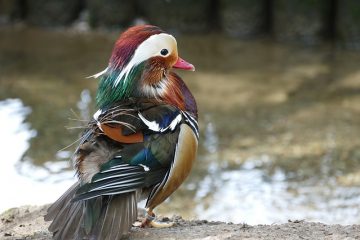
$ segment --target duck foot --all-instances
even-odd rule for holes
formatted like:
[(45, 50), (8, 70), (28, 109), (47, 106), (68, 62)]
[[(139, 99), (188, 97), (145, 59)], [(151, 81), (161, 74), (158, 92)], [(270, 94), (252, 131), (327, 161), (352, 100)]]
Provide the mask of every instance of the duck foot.
[(166, 228), (174, 226), (174, 223), (172, 222), (162, 222), (154, 221), (154, 220), (148, 223), (147, 224), (147, 225), (152, 227), (155, 228)]
[(137, 222), (133, 224), (133, 226), (145, 228), (147, 227), (160, 228), (165, 228), (174, 226), (174, 223), (172, 222), (159, 222), (155, 220), (155, 215), (152, 211), (148, 210), (147, 211), (145, 217), (145, 219), (141, 222)]

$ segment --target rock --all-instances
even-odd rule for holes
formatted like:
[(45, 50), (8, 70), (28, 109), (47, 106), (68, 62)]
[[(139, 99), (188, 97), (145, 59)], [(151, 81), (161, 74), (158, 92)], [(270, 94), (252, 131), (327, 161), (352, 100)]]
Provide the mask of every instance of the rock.
[(88, 0), (87, 4), (89, 11), (89, 19), (91, 27), (98, 27), (113, 28), (126, 27), (134, 20), (135, 16), (135, 5), (134, 1), (130, 0)]
[(0, 25), (3, 25), (11, 23), (15, 21), (20, 20), (22, 19), (24, 15), (24, 11), (22, 1), (16, 0), (18, 1), (12, 0), (0, 0)]
[(341, 45), (351, 49), (360, 49), (360, 2), (357, 0), (342, 0), (338, 2), (338, 10), (336, 24), (337, 33), (338, 39), (338, 43)]
[[(175, 227), (165, 228), (132, 228), (130, 233), (129, 238), (134, 240), (147, 239), (149, 240), (154, 239), (180, 239), (189, 240), (198, 239), (196, 240), (223, 239), (266, 239), (270, 240), (281, 239), (287, 239), (291, 240), (300, 239), (330, 239), (334, 240), (347, 239), (360, 239), (360, 225), (351, 225), (347, 226), (339, 225), (327, 225), (320, 223), (314, 223), (301, 220), (290, 221), (284, 224), (258, 225), (252, 226), (245, 224), (231, 224), (215, 221), (197, 220), (187, 221), (178, 216), (175, 216), (169, 219), (175, 223)], [(47, 230), (49, 223), (43, 221), (43, 216), (46, 212), (48, 205), (43, 206), (26, 206), (18, 208), (9, 209), (0, 215), (0, 239), (8, 240), (23, 239), (50, 240), (52, 235)]]
[(199, 33), (208, 31), (210, 29), (211, 9), (211, 0), (194, 1), (190, 0), (152, 0), (150, 5), (148, 0), (137, 0), (138, 7), (141, 12), (150, 24), (161, 26), (164, 30), (186, 32)]
[(27, 22), (33, 25), (46, 27), (61, 26), (68, 26), (79, 16), (82, 6), (82, 1), (80, 0), (32, 0), (27, 2), (27, 16), (26, 18)]
[(25, 206), (18, 208), (13, 208), (8, 210), (4, 212), (0, 215), (0, 239), (10, 240), (15, 239), (35, 239), (40, 240), (51, 239), (51, 234), (47, 230), (49, 223), (44, 221), (43, 217), (49, 205), (45, 205), (43, 206)]
[(321, 42), (328, 29), (328, 21), (331, 8), (330, 2), (327, 0), (273, 0), (273, 32), (276, 38), (279, 40), (304, 43), (305, 44), (312, 45)]
[(266, 1), (262, 0), (220, 0), (220, 18), (221, 26), (225, 33), (231, 36), (239, 37), (243, 38), (252, 37), (260, 34), (265, 31), (267, 17), (266, 10)]

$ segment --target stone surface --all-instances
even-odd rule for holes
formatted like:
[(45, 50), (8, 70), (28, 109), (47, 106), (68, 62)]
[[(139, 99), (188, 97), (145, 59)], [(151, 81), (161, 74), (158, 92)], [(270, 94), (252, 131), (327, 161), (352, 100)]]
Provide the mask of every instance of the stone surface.
[(89, 17), (90, 25), (94, 27), (102, 27), (113, 28), (126, 27), (134, 20), (135, 16), (135, 1), (129, 0), (88, 0), (87, 5), (89, 12)]
[(230, 37), (248, 38), (265, 35), (271, 32), (276, 39), (281, 41), (301, 43), (307, 45), (315, 45), (324, 40), (335, 40), (341, 46), (352, 49), (360, 49), (360, 2), (356, 0), (227, 0), (203, 0), (199, 1), (185, 0), (154, 0), (150, 2), (146, 0), (17, 0), (0, 0), (0, 26), (16, 24), (22, 26), (23, 21), (30, 25), (50, 28), (55, 27), (74, 27), (82, 31), (87, 30), (91, 27), (106, 29), (124, 29), (135, 23), (147, 23), (159, 26), (165, 30), (174, 33), (191, 33), (200, 34), (215, 30), (221, 31)]
[[(327, 225), (320, 223), (315, 223), (295, 220), (284, 224), (260, 225), (251, 226), (246, 224), (236, 224), (220, 222), (211, 222), (204, 220), (196, 220), (186, 221), (180, 217), (176, 216), (170, 219), (166, 218), (159, 219), (162, 221), (172, 220), (176, 226), (169, 228), (158, 229), (150, 228), (133, 228), (130, 233), (125, 239), (131, 239), (135, 240), (146, 239), (182, 239), (187, 240), (202, 239), (206, 240), (215, 239), (265, 239), (269, 240), (276, 239), (287, 239), (291, 240), (300, 239), (327, 239), (331, 240), (350, 239), (360, 239), (360, 225), (350, 225), (346, 226), (338, 225)], [(40, 240), (47, 240), (51, 239), (51, 235), (47, 230), (49, 223), (42, 220), (48, 206), (44, 206), (26, 206), (18, 208), (9, 209), (0, 215), (0, 239), (8, 240), (23, 239), (29, 240), (33, 239)]]
[(356, 49), (360, 49), (360, 1), (356, 0), (342, 0), (338, 2), (338, 9), (336, 25), (338, 39), (338, 43), (348, 48)]
[(165, 30), (185, 32), (194, 32), (199, 33), (204, 32), (210, 29), (212, 27), (210, 26), (211, 18), (216, 17), (211, 15), (211, 0), (194, 1), (190, 0), (152, 0), (150, 5), (148, 0), (137, 0), (139, 10), (143, 14), (145, 19), (151, 24), (160, 26)]
[(0, 0), (0, 25), (7, 24), (11, 23), (22, 18), (24, 13), (22, 8), (23, 6), (22, 1), (20, 0)]
[(220, 20), (223, 31), (227, 34), (231, 36), (240, 37), (252, 37), (264, 32), (266, 24), (267, 17), (266, 12), (266, 1), (262, 0), (220, 0)]
[(331, 7), (330, 1), (326, 0), (274, 0), (272, 8), (273, 10), (273, 33), (278, 40), (299, 42), (311, 45), (319, 43), (324, 37), (328, 29), (330, 9)]
[(27, 1), (26, 20), (29, 24), (39, 26), (49, 27), (58, 26), (67, 26), (71, 24), (79, 15), (82, 4), (82, 0), (61, 0), (63, 1), (55, 0), (30, 0), (32, 1)]

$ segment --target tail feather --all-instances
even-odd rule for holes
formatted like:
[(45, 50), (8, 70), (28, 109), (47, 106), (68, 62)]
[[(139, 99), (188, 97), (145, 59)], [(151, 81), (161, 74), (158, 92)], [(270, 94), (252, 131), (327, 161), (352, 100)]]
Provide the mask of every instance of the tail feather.
[(106, 203), (104, 203), (102, 212), (100, 217), (93, 229), (91, 236), (98, 239), (120, 239), (124, 235), (128, 233), (132, 225), (137, 219), (137, 202), (135, 191), (130, 193), (122, 194), (121, 195), (109, 196)]
[(81, 222), (83, 217), (82, 213), (83, 211), (83, 203), (79, 202), (80, 203), (71, 204), (73, 205), (70, 211), (69, 212), (69, 216), (63, 227), (56, 232), (54, 234), (53, 238), (61, 240), (66, 239), (79, 239), (74, 237), (77, 235), (79, 235), (77, 231), (81, 229), (77, 226), (82, 223)]
[(52, 205), (49, 207), (47, 215), (43, 218), (47, 221), (53, 220), (48, 230), (54, 233), (53, 238), (58, 240), (63, 239), (120, 239), (123, 235), (128, 233), (132, 225), (136, 221), (137, 215), (137, 193), (133, 192), (112, 196), (104, 196), (89, 200), (81, 201), (72, 201), (73, 198), (80, 185), (79, 183), (75, 184)]
[(46, 221), (50, 221), (54, 219), (58, 216), (61, 210), (65, 210), (65, 209), (69, 210), (68, 208), (71, 200), (79, 188), (80, 186), (79, 182), (73, 184), (63, 195), (48, 208), (47, 213), (44, 217), (45, 222)]
[[(66, 206), (66, 208), (62, 209), (52, 222), (49, 227), (49, 231), (54, 233), (54, 239), (72, 239), (70, 238), (64, 238), (60, 236), (62, 236), (71, 230), (74, 231), (73, 227), (74, 229), (73, 223), (78, 224), (82, 215), (83, 208), (83, 204), (82, 202), (78, 202), (70, 205)], [(75, 221), (77, 220), (78, 222)]]
[(45, 221), (53, 221), (48, 228), (50, 232), (54, 232), (53, 239), (78, 239), (74, 237), (74, 233), (78, 232), (78, 225), (82, 220), (83, 216), (84, 202), (78, 202), (72, 203), (71, 200), (74, 196), (80, 185), (79, 183), (75, 183), (54, 203), (50, 206), (44, 218)]

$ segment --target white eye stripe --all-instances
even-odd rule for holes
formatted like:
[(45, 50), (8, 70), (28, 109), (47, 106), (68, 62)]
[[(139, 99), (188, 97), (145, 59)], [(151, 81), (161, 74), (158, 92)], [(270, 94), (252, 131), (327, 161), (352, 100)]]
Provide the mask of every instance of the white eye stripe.
[(177, 42), (173, 36), (165, 33), (162, 33), (151, 36), (139, 45), (130, 61), (126, 66), (120, 73), (114, 83), (115, 87), (123, 78), (125, 81), (130, 72), (133, 67), (148, 59), (152, 57), (159, 56), (163, 56), (160, 51), (163, 49), (168, 49), (168, 55), (172, 53), (173, 51), (177, 51)]

